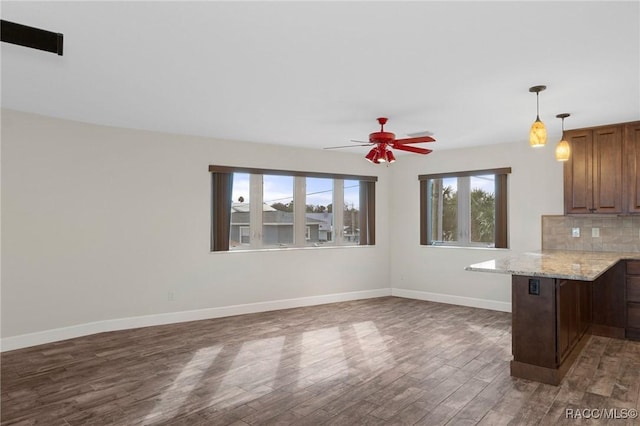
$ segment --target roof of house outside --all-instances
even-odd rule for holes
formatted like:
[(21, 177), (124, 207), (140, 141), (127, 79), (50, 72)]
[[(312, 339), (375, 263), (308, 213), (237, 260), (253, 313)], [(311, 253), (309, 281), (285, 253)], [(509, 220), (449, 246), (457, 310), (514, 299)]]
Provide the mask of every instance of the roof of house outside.
[[(278, 211), (274, 209), (272, 210), (263, 210), (263, 224), (293, 225), (294, 217), (292, 212)], [(231, 217), (231, 223), (236, 225), (241, 224), (249, 224), (249, 217), (250, 213), (247, 211), (233, 211)], [(322, 225), (326, 226), (326, 222), (314, 218), (309, 216), (311, 214), (307, 213), (306, 216), (306, 225), (319, 225), (321, 230), (331, 230), (329, 229), (324, 229)]]
[(319, 230), (324, 231), (331, 231), (333, 223), (333, 213), (324, 212), (322, 213), (306, 213), (307, 221), (310, 219), (316, 220), (321, 222)]
[[(234, 202), (232, 204), (232, 212), (249, 212), (250, 210), (250, 203), (246, 203)], [(265, 203), (263, 203), (263, 211), (276, 211), (276, 209), (270, 206)]]

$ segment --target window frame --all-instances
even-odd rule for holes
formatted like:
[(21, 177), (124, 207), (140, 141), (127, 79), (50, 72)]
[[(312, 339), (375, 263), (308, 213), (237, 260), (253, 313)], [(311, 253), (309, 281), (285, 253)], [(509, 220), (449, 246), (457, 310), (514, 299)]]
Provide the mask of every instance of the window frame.
[[(232, 185), (219, 185), (218, 181), (233, 181), (233, 173), (250, 174), (250, 226), (251, 226), (249, 247), (241, 244), (236, 251), (245, 251), (249, 249), (273, 249), (340, 246), (375, 245), (375, 184), (378, 180), (377, 176), (368, 176), (272, 169), (210, 165), (209, 170), (212, 176), (211, 225), (211, 252), (230, 251), (229, 242), (224, 242), (224, 234), (228, 236), (231, 228), (231, 214), (221, 210), (230, 209)], [(306, 177), (333, 179), (333, 225), (334, 229), (333, 242), (317, 246), (308, 242), (306, 238), (306, 208), (295, 208), (296, 203), (294, 201), (294, 242), (283, 247), (262, 244), (262, 209), (253, 205), (262, 205), (262, 184), (264, 175), (289, 176), (294, 177), (294, 200), (303, 200), (302, 205), (306, 205)], [(355, 244), (343, 241), (342, 212), (335, 213), (344, 206), (344, 180), (360, 181), (360, 244)], [(215, 179), (219, 175), (223, 179)], [(219, 223), (221, 219), (227, 223)]]
[[(420, 183), (420, 245), (432, 246), (451, 246), (464, 248), (483, 247), (487, 248), (487, 244), (479, 243), (464, 242), (459, 241), (443, 244), (434, 244), (429, 238), (429, 233), (430, 211), (429, 206), (430, 202), (428, 193), (429, 183), (430, 180), (447, 178), (470, 178), (474, 176), (495, 175), (495, 211), (494, 244), (492, 248), (508, 248), (508, 233), (507, 202), (508, 191), (507, 190), (507, 175), (511, 173), (511, 167), (505, 167), (503, 168), (488, 169), (418, 175)], [(468, 199), (471, 188), (463, 188), (463, 196), (466, 192), (466, 198)]]

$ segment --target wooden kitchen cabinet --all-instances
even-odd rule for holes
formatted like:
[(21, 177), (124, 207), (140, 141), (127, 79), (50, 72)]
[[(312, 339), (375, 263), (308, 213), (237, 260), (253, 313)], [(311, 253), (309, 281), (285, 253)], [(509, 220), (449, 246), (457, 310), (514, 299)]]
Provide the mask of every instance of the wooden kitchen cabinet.
[(632, 213), (640, 213), (640, 122), (636, 122), (625, 125), (624, 132), (624, 155), (627, 161), (624, 179), (624, 196), (622, 197), (626, 199), (627, 212)]
[(628, 260), (626, 263), (626, 337), (630, 339), (640, 340), (640, 261)]
[(623, 142), (624, 126), (620, 125), (608, 126), (565, 131), (565, 139), (569, 142), (571, 149), (571, 156), (564, 166), (564, 180), (565, 214), (598, 213), (622, 213), (624, 209), (623, 204)]
[(512, 280), (512, 350), (514, 358), (511, 364), (512, 375), (557, 385), (570, 366), (585, 342), (584, 336), (588, 331), (590, 326), (592, 303), (591, 282), (584, 281), (513, 275)]
[(617, 338), (624, 338), (626, 325), (625, 316), (625, 262), (618, 262), (594, 281), (592, 287), (592, 300), (594, 301), (592, 309), (591, 330), (591, 334)]
[(557, 330), (557, 364), (561, 364), (587, 330), (589, 326), (589, 320), (591, 316), (591, 287), (589, 282), (570, 280), (556, 280), (556, 312), (557, 318), (556, 322)]
[(614, 214), (629, 213), (640, 213), (640, 121), (565, 131), (565, 139), (569, 142), (571, 149), (570, 159), (564, 164), (564, 194), (565, 214), (610, 213)]

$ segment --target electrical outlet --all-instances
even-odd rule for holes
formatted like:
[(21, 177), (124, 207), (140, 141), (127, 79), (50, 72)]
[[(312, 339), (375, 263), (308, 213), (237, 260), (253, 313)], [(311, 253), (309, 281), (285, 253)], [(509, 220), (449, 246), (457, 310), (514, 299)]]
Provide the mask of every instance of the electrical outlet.
[(575, 238), (580, 237), (580, 228), (572, 228), (572, 237), (574, 237)]
[(167, 300), (170, 301), (175, 301), (175, 293), (173, 291), (169, 291), (167, 294)]
[(595, 238), (599, 238), (600, 236), (599, 228), (592, 228), (592, 237)]

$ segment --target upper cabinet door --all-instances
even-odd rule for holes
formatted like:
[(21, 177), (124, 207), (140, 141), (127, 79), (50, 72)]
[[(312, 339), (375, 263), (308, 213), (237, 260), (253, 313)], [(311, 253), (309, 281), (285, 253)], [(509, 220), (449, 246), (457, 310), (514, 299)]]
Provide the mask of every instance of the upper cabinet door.
[(593, 149), (592, 130), (572, 130), (565, 132), (565, 138), (569, 142), (571, 150), (570, 160), (564, 163), (564, 189), (565, 213), (569, 214), (590, 213), (593, 206), (592, 153)]
[(565, 131), (565, 137), (571, 148), (570, 160), (564, 163), (564, 200), (565, 214), (609, 213), (614, 214), (640, 213), (640, 121)]
[(593, 129), (593, 204), (594, 212), (603, 213), (623, 213), (623, 194), (622, 178), (624, 169), (622, 152), (623, 152), (623, 126), (613, 126), (609, 127)]
[(625, 197), (627, 200), (627, 208), (630, 213), (640, 213), (640, 122), (635, 122), (625, 126), (625, 156), (627, 160), (624, 186), (625, 188)]

